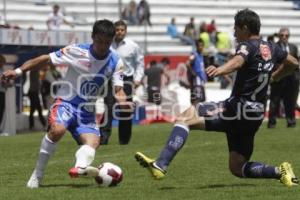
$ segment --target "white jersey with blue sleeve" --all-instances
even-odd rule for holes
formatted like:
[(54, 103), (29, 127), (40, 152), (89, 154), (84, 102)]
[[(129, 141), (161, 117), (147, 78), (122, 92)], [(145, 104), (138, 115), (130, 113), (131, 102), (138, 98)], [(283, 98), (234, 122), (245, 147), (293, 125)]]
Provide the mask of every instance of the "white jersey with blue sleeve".
[(123, 86), (123, 62), (115, 52), (114, 50), (110, 49), (108, 55), (102, 60), (96, 59), (94, 55), (93, 57), (92, 44), (73, 44), (65, 47), (55, 52), (49, 53), (52, 63), (58, 67), (63, 66), (67, 66), (66, 74), (64, 80), (59, 82), (59, 88), (56, 96), (59, 98), (69, 102), (74, 105), (78, 105), (84, 103), (96, 100), (98, 95), (99, 91), (103, 89), (109, 79), (112, 79), (113, 86)]

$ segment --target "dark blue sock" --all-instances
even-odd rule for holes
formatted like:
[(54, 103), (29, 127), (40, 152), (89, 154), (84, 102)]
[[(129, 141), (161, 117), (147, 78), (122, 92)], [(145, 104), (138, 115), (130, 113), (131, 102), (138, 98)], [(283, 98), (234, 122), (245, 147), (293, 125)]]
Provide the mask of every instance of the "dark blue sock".
[(251, 178), (270, 178), (279, 179), (281, 175), (279, 171), (276, 167), (272, 166), (269, 166), (262, 163), (256, 162), (248, 162), (244, 165), (243, 169), (243, 173), (244, 177)]
[(156, 161), (156, 165), (164, 170), (166, 170), (168, 166), (175, 156), (180, 149), (181, 149), (185, 142), (187, 138), (188, 134), (188, 128), (181, 125), (175, 125), (170, 136), (169, 137), (167, 142), (159, 157)]

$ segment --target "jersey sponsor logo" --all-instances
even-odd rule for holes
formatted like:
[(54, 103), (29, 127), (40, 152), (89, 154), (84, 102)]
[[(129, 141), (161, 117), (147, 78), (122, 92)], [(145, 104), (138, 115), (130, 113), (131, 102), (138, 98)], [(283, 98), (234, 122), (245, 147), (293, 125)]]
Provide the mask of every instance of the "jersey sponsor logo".
[(82, 56), (86, 56), (87, 55), (87, 51), (83, 49), (77, 48), (71, 48), (70, 51), (70, 53), (75, 55)]
[(78, 60), (78, 64), (85, 67), (90, 68), (91, 68), (91, 64), (90, 61), (86, 60)]
[(262, 58), (266, 61), (270, 60), (271, 58), (271, 51), (268, 45), (260, 44), (260, 51)]
[(248, 49), (247, 51), (247, 46), (245, 45), (241, 45), (239, 51), (238, 49), (237, 54), (240, 54), (241, 53), (247, 56), (249, 53)]

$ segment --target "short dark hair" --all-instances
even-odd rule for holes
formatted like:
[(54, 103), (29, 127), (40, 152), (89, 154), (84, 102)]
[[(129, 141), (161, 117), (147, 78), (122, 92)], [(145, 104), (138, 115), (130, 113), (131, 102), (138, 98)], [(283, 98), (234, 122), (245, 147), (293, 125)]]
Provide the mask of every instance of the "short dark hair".
[(125, 21), (123, 20), (119, 20), (114, 23), (115, 27), (120, 26), (125, 26), (125, 29), (127, 29), (127, 25)]
[(204, 44), (204, 40), (202, 38), (198, 38), (200, 39), (195, 40), (195, 44), (196, 46), (201, 43)]
[(243, 26), (247, 26), (248, 30), (253, 34), (259, 35), (260, 31), (261, 23), (258, 14), (251, 10), (247, 8), (248, 9), (239, 10), (236, 14), (234, 18), (235, 22), (235, 26), (242, 28)]
[(93, 27), (92, 36), (93, 37), (97, 34), (99, 33), (112, 38), (113, 37), (115, 36), (115, 28), (114, 24), (110, 21), (106, 19), (102, 19), (104, 20), (98, 20), (94, 23)]
[(168, 57), (164, 57), (161, 59), (161, 63), (166, 64), (164, 65), (170, 64), (170, 59)]

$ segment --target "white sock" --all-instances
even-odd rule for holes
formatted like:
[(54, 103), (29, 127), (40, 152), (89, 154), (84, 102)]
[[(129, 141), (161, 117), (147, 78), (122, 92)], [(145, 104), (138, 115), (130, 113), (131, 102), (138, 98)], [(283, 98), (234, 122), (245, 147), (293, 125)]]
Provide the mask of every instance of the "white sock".
[(36, 164), (35, 170), (37, 177), (43, 178), (44, 171), (49, 160), (51, 156), (54, 152), (56, 148), (56, 143), (55, 143), (49, 139), (47, 135), (46, 134), (42, 140), (42, 141), (39, 154), (38, 160)]
[(91, 164), (93, 162), (95, 155), (96, 150), (90, 146), (88, 145), (82, 145), (77, 151), (75, 155), (76, 156), (76, 160), (75, 167), (85, 168)]

